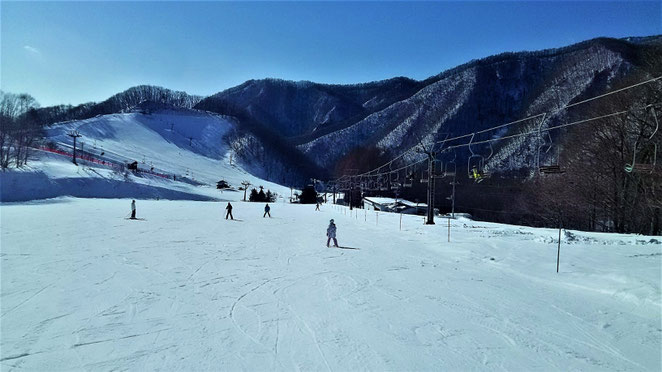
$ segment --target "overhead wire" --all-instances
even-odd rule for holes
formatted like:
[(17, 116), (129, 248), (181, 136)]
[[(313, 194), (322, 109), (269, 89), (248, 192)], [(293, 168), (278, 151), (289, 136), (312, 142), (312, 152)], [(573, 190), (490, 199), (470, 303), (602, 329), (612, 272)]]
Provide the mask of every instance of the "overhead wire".
[[(658, 76), (644, 81), (621, 88), (593, 97), (561, 107), (548, 113), (541, 113), (478, 131), (438, 141), (432, 143), (432, 146), (441, 144), (442, 146), (447, 143), (504, 128), (519, 123), (548, 115), (552, 116), (564, 110), (624, 91), (660, 80), (662, 76)], [(624, 110), (591, 118), (563, 124), (495, 138), (475, 142), (471, 141), (467, 143), (450, 146), (443, 149), (442, 152), (467, 146), (496, 142), (507, 139), (525, 136), (537, 133), (551, 131), (553, 130), (620, 115), (630, 112), (632, 110)], [(372, 170), (355, 175), (343, 175), (331, 182), (339, 182), (348, 178), (368, 176), (380, 176), (415, 166), (428, 160), (424, 159), (409, 164), (393, 170), (389, 169), (388, 172), (378, 172), (383, 168), (391, 165), (399, 159), (415, 151), (416, 145), (380, 166), (372, 169)], [(659, 102), (642, 107), (645, 109), (659, 104)]]

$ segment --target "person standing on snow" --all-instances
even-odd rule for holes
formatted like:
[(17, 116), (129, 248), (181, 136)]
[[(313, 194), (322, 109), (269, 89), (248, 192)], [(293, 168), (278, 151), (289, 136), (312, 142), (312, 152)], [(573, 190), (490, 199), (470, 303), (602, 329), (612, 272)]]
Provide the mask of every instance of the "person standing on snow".
[(264, 212), (263, 218), (267, 216), (268, 214), (271, 219), (270, 211), (270, 207), (268, 203), (267, 203), (264, 209), (265, 213)]
[(320, 211), (320, 205), (318, 201), (316, 204), (316, 211)]
[(130, 219), (136, 219), (136, 205), (135, 200), (132, 200), (131, 207), (131, 215)]
[(328, 236), (327, 243), (327, 247), (329, 247), (331, 239), (333, 239), (334, 243), (334, 247), (338, 247), (338, 243), (336, 237), (336, 233), (337, 229), (333, 219), (331, 219), (329, 225), (327, 229), (327, 238)]
[(234, 219), (232, 213), (232, 206), (229, 201), (225, 209), (227, 210), (226, 216), (225, 218), (227, 221), (228, 217), (229, 216), (232, 220)]
[(474, 180), (474, 181), (478, 183), (482, 181), (482, 176), (478, 170), (476, 166), (473, 166), (472, 171), (472, 176)]

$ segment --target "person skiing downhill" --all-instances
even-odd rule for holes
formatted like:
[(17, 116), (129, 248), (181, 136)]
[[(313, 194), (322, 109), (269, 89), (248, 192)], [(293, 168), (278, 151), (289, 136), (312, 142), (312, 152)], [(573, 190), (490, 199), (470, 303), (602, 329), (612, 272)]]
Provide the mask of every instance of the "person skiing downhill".
[(472, 177), (474, 180), (474, 182), (479, 183), (483, 180), (483, 176), (478, 170), (476, 166), (473, 166), (472, 171)]
[(264, 209), (265, 213), (264, 212), (263, 218), (267, 216), (268, 215), (271, 219), (270, 211), (270, 207), (268, 203), (267, 203)]
[(327, 229), (327, 238), (328, 236), (327, 243), (327, 248), (328, 246), (329, 248), (331, 239), (333, 239), (334, 243), (334, 247), (339, 247), (338, 244), (336, 237), (336, 233), (337, 229), (333, 219), (331, 219), (329, 225)]
[(135, 200), (132, 200), (131, 205), (131, 215), (130, 219), (136, 219), (136, 205)]
[(226, 216), (225, 218), (227, 221), (228, 217), (229, 216), (233, 221), (234, 219), (232, 213), (232, 206), (229, 201), (225, 209), (227, 210)]

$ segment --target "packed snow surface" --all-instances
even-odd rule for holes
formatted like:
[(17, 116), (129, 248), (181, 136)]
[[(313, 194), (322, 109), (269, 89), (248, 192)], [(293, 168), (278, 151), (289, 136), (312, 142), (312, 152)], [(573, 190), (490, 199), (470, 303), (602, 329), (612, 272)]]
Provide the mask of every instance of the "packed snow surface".
[[(452, 221), (451, 242), (447, 241), (447, 220), (437, 220), (437, 225), (425, 226), (421, 217), (404, 216), (401, 231), (398, 215), (323, 205), (319, 213), (310, 205), (272, 204), (272, 218), (263, 218), (263, 204), (234, 203), (234, 221), (224, 220), (224, 202), (137, 200), (138, 221), (127, 220), (130, 199), (57, 199), (39, 202), (1, 205), (1, 337), (0, 368), (4, 370), (326, 370), (337, 371), (362, 370), (660, 370), (661, 325), (660, 280), (662, 247), (655, 237), (564, 232), (560, 260), (560, 273), (556, 273), (557, 231), (467, 221)], [(326, 248), (325, 230), (331, 217), (336, 221), (341, 248)]]

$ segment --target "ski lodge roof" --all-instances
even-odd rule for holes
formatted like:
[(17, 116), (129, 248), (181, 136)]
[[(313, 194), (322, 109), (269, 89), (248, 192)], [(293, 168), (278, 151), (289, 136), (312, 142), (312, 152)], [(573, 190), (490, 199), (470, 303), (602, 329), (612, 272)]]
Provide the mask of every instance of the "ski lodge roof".
[(425, 208), (428, 206), (424, 203), (417, 203), (409, 201), (405, 199), (399, 198), (397, 199), (393, 198), (381, 197), (364, 197), (363, 199), (373, 204), (377, 204), (382, 206), (393, 205), (397, 204), (404, 205), (410, 207), (414, 207)]

